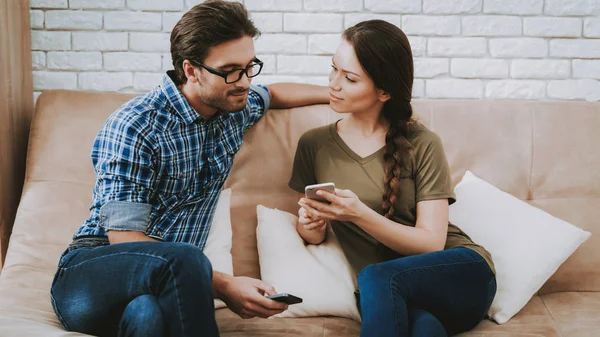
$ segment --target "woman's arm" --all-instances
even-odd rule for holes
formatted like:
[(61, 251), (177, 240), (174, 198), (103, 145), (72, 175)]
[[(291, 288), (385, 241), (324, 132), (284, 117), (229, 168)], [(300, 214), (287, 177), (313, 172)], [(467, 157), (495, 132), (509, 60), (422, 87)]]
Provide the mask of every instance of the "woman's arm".
[(361, 202), (355, 194), (348, 190), (342, 190), (336, 189), (336, 194), (321, 191), (317, 192), (332, 203), (330, 205), (320, 202), (303, 198), (300, 202), (311, 218), (316, 219), (351, 221), (389, 248), (403, 255), (412, 255), (442, 250), (445, 246), (448, 222), (448, 211), (449, 207), (447, 199), (440, 199), (417, 202), (417, 217), (416, 226), (412, 227), (399, 224), (377, 213)]
[(448, 224), (448, 213), (449, 207), (447, 199), (439, 199), (435, 200), (423, 201), (417, 203), (417, 214), (415, 227), (412, 227), (399, 224), (381, 215), (367, 207), (365, 212), (358, 217), (353, 222), (364, 230), (384, 245), (403, 255), (413, 255), (443, 250), (446, 240)]

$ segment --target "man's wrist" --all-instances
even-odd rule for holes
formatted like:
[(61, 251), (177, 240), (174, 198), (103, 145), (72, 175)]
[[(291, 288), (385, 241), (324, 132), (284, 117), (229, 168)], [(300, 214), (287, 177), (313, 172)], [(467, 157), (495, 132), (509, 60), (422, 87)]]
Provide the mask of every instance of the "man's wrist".
[(227, 288), (231, 280), (232, 280), (233, 276), (229, 275), (219, 272), (214, 271), (213, 274), (213, 294), (215, 298), (219, 299), (223, 299), (224, 296), (227, 292)]

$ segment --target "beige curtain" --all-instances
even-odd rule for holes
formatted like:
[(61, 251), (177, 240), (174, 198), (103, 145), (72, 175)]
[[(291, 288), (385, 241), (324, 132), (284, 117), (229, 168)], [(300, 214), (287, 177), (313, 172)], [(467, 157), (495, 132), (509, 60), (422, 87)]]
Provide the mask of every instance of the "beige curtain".
[(29, 6), (29, 0), (0, 0), (0, 269), (3, 264), (7, 248), (8, 240), (14, 220), (24, 178), (26, 148), (33, 106), (32, 69)]

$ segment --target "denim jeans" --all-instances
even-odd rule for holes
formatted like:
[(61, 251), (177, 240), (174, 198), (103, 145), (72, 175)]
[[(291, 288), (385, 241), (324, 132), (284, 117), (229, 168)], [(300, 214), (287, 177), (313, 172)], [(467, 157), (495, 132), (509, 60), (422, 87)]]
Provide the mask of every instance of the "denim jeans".
[(61, 257), (51, 288), (51, 297), (53, 308), (62, 325), (68, 330), (99, 336), (199, 336), (214, 337), (219, 335), (214, 313), (212, 285), (212, 269), (210, 263), (200, 249), (195, 246), (184, 243), (150, 242), (133, 242), (110, 245), (107, 240), (91, 239), (75, 240)]
[(441, 251), (405, 257), (365, 267), (358, 276), (360, 306), (362, 318), (361, 337), (402, 337), (406, 336), (417, 337), (437, 337), (452, 335), (470, 330), (485, 318), (496, 292), (496, 279), (488, 264), (479, 254), (467, 248), (455, 248)]

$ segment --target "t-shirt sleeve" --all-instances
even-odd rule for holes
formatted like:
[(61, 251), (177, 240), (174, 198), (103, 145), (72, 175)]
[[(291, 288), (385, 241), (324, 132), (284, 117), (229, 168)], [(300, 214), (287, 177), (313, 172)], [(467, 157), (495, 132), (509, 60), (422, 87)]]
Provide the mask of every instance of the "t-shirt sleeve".
[(428, 132), (423, 138), (415, 147), (415, 161), (416, 169), (415, 174), (416, 196), (416, 202), (428, 200), (442, 199), (447, 198), (450, 205), (456, 201), (455, 195), (453, 191), (450, 170), (441, 139), (434, 132)]
[(317, 183), (315, 172), (315, 159), (316, 149), (311, 138), (310, 133), (305, 133), (299, 140), (297, 149), (295, 155), (291, 177), (288, 184), (290, 188), (300, 193), (304, 193), (306, 185), (315, 184)]

